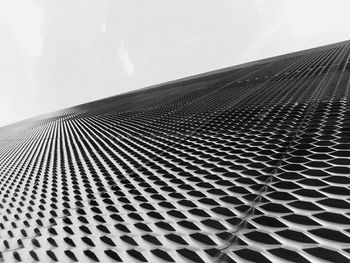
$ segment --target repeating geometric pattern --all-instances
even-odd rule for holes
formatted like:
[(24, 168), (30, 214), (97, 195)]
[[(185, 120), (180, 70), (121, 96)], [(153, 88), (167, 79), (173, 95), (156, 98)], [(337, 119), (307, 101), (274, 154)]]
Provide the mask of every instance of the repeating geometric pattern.
[(183, 80), (82, 105), (8, 126), (0, 130), (0, 262), (267, 262), (350, 262), (350, 41), (330, 45), (231, 68), (202, 76)]

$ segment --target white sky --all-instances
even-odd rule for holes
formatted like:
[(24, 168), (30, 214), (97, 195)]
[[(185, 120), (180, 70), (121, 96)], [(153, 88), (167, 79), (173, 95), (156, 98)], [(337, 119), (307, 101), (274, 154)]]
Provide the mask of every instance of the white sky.
[(0, 0), (0, 126), (36, 115), (163, 82), (267, 57), (350, 39), (350, 0), (233, 0), (229, 1), (195, 0), (149, 0), (145, 1), (127, 0)]

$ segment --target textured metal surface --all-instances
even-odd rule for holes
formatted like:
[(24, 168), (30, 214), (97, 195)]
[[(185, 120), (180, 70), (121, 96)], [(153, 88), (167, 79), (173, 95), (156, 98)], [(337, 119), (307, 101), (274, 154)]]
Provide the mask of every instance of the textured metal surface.
[(350, 41), (331, 45), (263, 61), (221, 72), (110, 98), (79, 106), (5, 127), (0, 130), (0, 261), (11, 262), (226, 262), (350, 262), (350, 60)]

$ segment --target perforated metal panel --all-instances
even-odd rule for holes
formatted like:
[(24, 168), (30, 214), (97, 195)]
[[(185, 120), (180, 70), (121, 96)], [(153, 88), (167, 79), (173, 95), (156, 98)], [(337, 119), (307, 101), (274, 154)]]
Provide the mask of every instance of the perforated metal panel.
[(148, 89), (109, 98), (22, 122), (0, 129), (0, 261), (9, 262), (273, 262), (350, 262), (350, 60), (350, 41), (336, 44), (274, 58)]

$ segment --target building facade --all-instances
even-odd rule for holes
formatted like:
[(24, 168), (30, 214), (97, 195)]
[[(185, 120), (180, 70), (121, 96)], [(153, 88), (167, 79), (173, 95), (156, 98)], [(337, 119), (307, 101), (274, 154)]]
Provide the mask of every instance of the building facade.
[(237, 66), (85, 104), (0, 128), (0, 262), (268, 262), (350, 262), (350, 40), (330, 45)]

